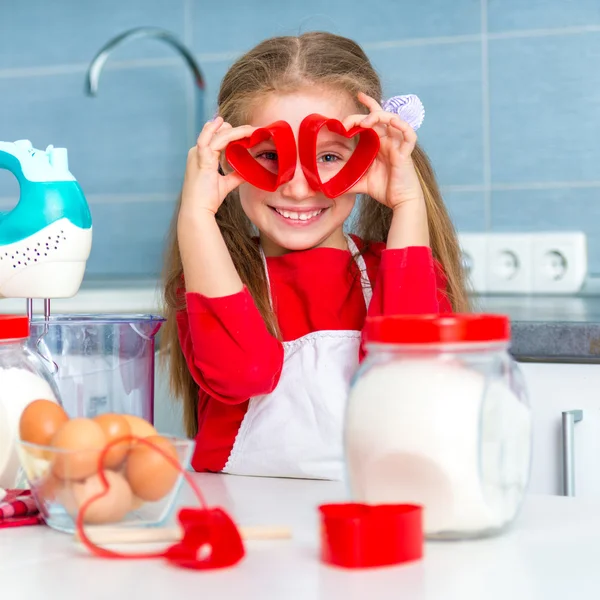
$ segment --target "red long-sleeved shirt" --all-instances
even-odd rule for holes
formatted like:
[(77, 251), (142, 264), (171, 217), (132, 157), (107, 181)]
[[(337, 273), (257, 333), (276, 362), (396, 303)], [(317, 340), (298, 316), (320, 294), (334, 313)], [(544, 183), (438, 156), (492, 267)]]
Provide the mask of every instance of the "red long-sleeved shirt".
[[(251, 397), (269, 393), (277, 386), (283, 363), (283, 347), (281, 342), (269, 334), (249, 292), (245, 289), (239, 293), (221, 298), (209, 298), (196, 293), (186, 293), (186, 308), (177, 314), (179, 339), (191, 374), (199, 385), (198, 431), (192, 465), (198, 471), (221, 471), (225, 466)], [(367, 313), (358, 270), (349, 251), (330, 248), (317, 248), (266, 259), (274, 308), (284, 341), (290, 341), (315, 331), (328, 330), (362, 330)], [(364, 255), (367, 271), (373, 290), (373, 297), (368, 311), (368, 315), (415, 314), (450, 312), (451, 307), (446, 295), (446, 280), (441, 268), (427, 247), (414, 247), (398, 250), (386, 250), (383, 243), (370, 244)], [(360, 239), (354, 238), (360, 250), (364, 245)]]

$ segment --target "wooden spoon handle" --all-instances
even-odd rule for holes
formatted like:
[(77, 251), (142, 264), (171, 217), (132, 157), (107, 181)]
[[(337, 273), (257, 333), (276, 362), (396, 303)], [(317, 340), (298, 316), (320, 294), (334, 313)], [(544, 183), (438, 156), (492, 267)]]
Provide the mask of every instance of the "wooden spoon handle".
[[(178, 527), (144, 528), (134, 528), (101, 527), (95, 528), (90, 526), (86, 528), (86, 536), (96, 545), (143, 543), (174, 542), (181, 540), (182, 530)], [(252, 526), (248, 527), (239, 527), (240, 533), (244, 540), (266, 540), (287, 539), (291, 538), (291, 532), (288, 528), (272, 526)], [(80, 542), (80, 537), (76, 531), (75, 539)]]

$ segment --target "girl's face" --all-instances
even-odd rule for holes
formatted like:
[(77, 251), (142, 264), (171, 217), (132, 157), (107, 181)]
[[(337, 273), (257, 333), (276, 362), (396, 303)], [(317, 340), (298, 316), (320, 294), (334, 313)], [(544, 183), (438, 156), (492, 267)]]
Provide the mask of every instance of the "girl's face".
[[(241, 204), (247, 216), (260, 231), (261, 242), (266, 255), (277, 256), (288, 252), (320, 247), (346, 248), (342, 225), (350, 214), (355, 202), (355, 194), (345, 194), (332, 200), (310, 188), (298, 160), (293, 178), (273, 192), (264, 191), (244, 182), (239, 188)], [(279, 120), (288, 121), (293, 131), (297, 142), (300, 123), (308, 114), (315, 113), (342, 121), (348, 116), (357, 112), (356, 105), (349, 94), (319, 87), (311, 87), (289, 94), (271, 93), (258, 103), (249, 124), (255, 127), (263, 127)], [(317, 143), (317, 161), (321, 180), (326, 181), (338, 173), (352, 154), (354, 147), (353, 142), (322, 128)], [(277, 158), (274, 143), (270, 140), (253, 147), (249, 152), (268, 170), (277, 171)]]

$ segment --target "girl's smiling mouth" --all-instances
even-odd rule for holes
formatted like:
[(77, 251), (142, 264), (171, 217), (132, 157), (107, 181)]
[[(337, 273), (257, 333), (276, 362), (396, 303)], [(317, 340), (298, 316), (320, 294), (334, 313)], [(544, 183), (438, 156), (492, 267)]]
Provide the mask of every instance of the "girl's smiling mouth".
[(289, 208), (269, 206), (269, 208), (289, 225), (306, 225), (311, 224), (318, 220), (328, 208), (304, 208), (300, 209), (296, 208)]

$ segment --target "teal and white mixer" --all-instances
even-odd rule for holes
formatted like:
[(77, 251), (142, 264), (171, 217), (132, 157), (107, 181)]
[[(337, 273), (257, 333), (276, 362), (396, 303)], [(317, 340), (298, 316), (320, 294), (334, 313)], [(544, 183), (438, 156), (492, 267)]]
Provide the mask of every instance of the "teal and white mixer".
[(49, 146), (44, 150), (35, 149), (29, 140), (19, 140), (15, 142), (0, 142), (0, 169), (8, 169), (16, 178), (20, 186), (20, 199), (12, 210), (0, 214), (0, 298), (27, 298), (27, 313), (31, 319), (34, 299), (44, 299), (44, 316), (47, 321), (50, 316), (50, 300), (54, 298), (69, 298), (77, 293), (82, 282), (92, 243), (92, 223), (90, 211), (82, 189), (69, 170), (67, 149)]
[[(81, 188), (69, 169), (66, 149), (49, 146), (44, 150), (36, 150), (28, 140), (20, 140), (13, 143), (0, 142), (0, 169), (8, 169), (20, 183), (20, 199), (11, 211), (0, 213), (0, 309), (3, 298), (27, 298), (27, 311), (30, 321), (30, 344), (42, 358), (57, 385), (65, 409), (72, 416), (93, 416), (102, 412), (114, 412), (138, 415), (153, 422), (155, 336), (164, 320), (160, 316), (140, 314), (50, 314), (50, 299), (75, 297), (81, 285), (92, 244), (92, 222), (88, 204)], [(44, 299), (44, 317), (33, 315), (33, 299)]]

